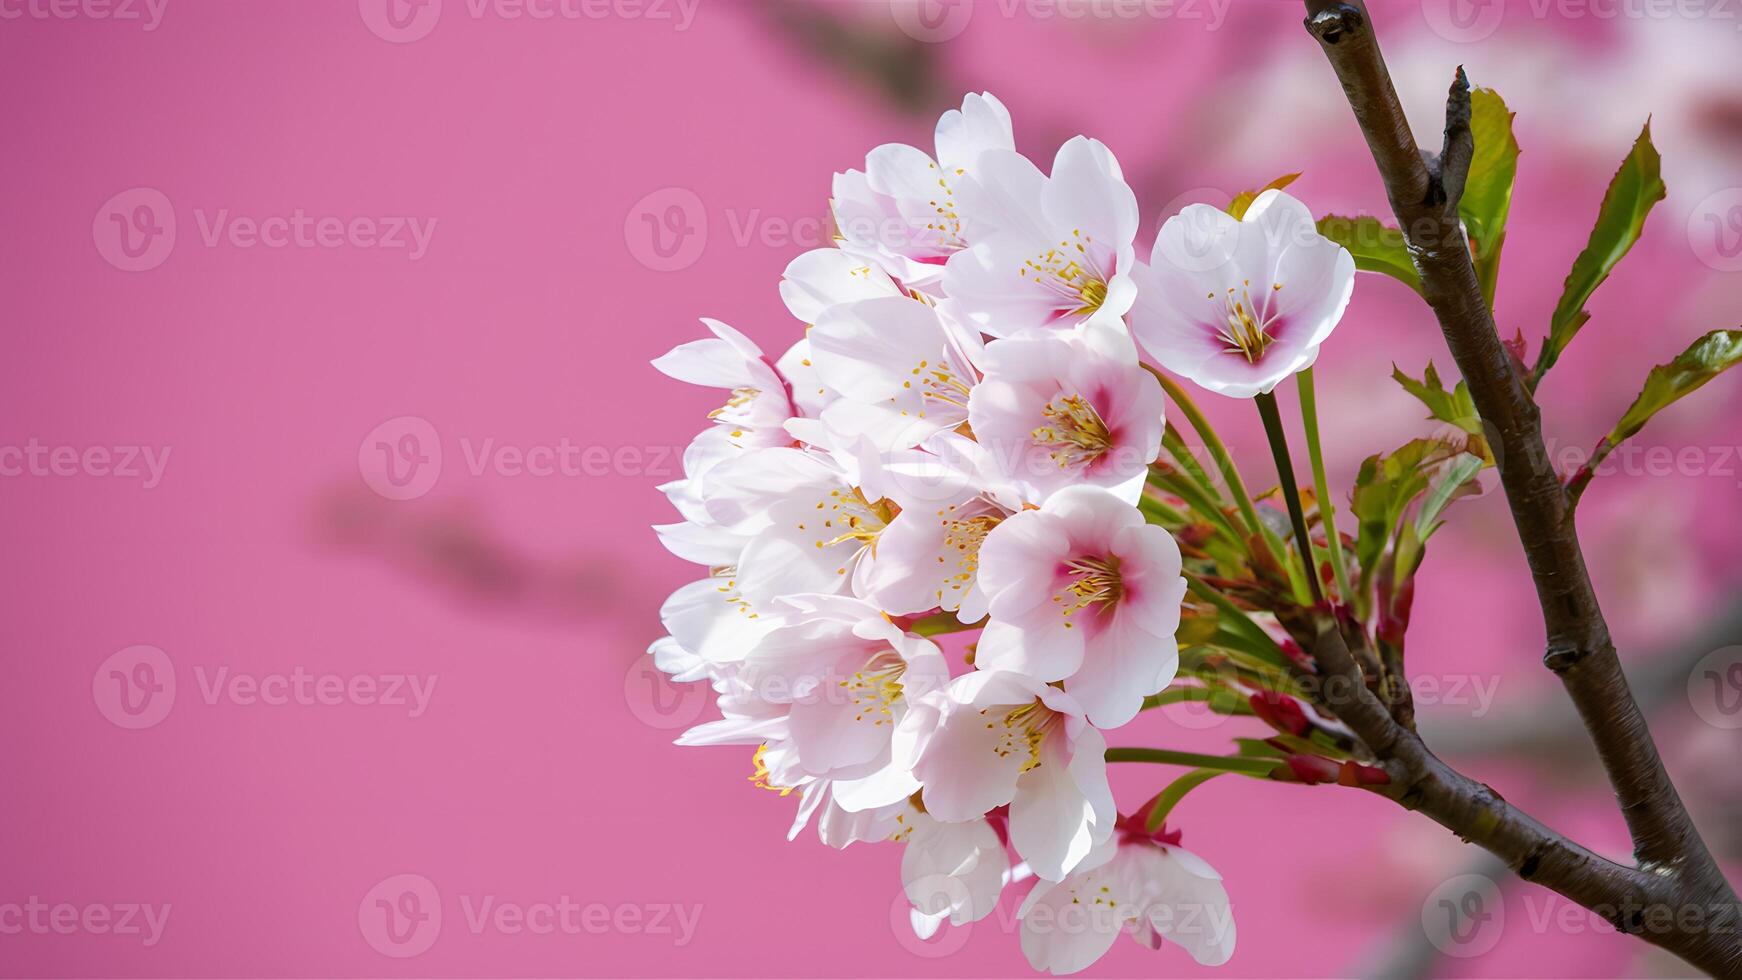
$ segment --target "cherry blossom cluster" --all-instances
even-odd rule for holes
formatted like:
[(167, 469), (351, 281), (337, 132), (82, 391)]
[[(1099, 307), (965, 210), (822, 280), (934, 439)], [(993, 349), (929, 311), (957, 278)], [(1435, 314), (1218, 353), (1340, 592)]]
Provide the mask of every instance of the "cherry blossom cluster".
[[(1236, 934), (1221, 877), (1170, 833), (1118, 812), (1108, 781), (1104, 732), (1124, 726), (1177, 676), (1184, 579), (1180, 545), (1137, 506), (1164, 439), (1164, 397), (1155, 366), (1228, 396), (1255, 396), (1311, 363), (1348, 302), (1355, 268), (1347, 250), (1319, 236), (1309, 211), (1278, 188), (1264, 191), (1240, 215), (1198, 204), (1165, 221), (1145, 262), (1137, 257), (1138, 204), (1109, 148), (1085, 136), (1064, 143), (1045, 172), (1015, 150), (1009, 113), (994, 96), (975, 94), (938, 120), (934, 152), (888, 143), (832, 182), (837, 246), (801, 254), (786, 268), (779, 292), (804, 335), (776, 359), (724, 322), (703, 320), (713, 336), (681, 345), (654, 363), (667, 376), (727, 393), (684, 455), (684, 478), (662, 488), (683, 519), (655, 528), (669, 551), (708, 570), (667, 600), (655, 662), (676, 680), (710, 683), (722, 717), (685, 732), (679, 744), (751, 746), (755, 784), (798, 799), (793, 835), (814, 821), (825, 843), (902, 842), (901, 875), (920, 935), (987, 916), (1008, 885), (1037, 877), (1020, 908), (1022, 949), (1035, 968), (1068, 974), (1095, 962), (1122, 931), (1155, 948), (1170, 940), (1205, 965), (1231, 957)], [(971, 641), (970, 655), (947, 654), (934, 638), (944, 635)]]

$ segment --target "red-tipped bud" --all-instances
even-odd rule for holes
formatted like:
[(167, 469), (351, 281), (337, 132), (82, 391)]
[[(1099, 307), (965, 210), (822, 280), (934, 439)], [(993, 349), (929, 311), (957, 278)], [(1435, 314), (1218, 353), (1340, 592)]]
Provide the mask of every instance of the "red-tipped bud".
[(1339, 769), (1336, 763), (1329, 760), (1314, 756), (1296, 754), (1286, 757), (1286, 769), (1280, 767), (1271, 773), (1272, 779), (1309, 784), (1318, 784), (1336, 782), (1339, 778)]
[(1343, 763), (1339, 770), (1338, 781), (1340, 785), (1355, 787), (1365, 786), (1386, 785), (1390, 784), (1390, 776), (1385, 770), (1349, 761)]
[(1297, 700), (1288, 695), (1272, 691), (1258, 691), (1249, 696), (1249, 705), (1257, 716), (1278, 731), (1297, 736), (1304, 736), (1311, 728), (1311, 723), (1304, 710)]
[(1201, 548), (1215, 535), (1215, 528), (1208, 524), (1187, 524), (1181, 528), (1176, 537), (1182, 546), (1194, 548)]
[(1285, 656), (1303, 668), (1310, 669), (1314, 666), (1310, 659), (1298, 644), (1291, 638), (1284, 638), (1280, 644), (1280, 649)]

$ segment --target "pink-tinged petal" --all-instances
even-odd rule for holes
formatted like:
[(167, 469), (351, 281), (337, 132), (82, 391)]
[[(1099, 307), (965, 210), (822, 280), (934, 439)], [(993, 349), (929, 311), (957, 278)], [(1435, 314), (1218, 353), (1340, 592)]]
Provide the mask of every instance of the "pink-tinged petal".
[(800, 767), (811, 775), (826, 776), (848, 771), (874, 761), (889, 748), (890, 719), (849, 700), (836, 689), (828, 689), (838, 681), (834, 678), (825, 678), (823, 684), (810, 696), (793, 704), (788, 717), (789, 729)]
[(943, 590), (940, 558), (943, 552), (944, 528), (937, 518), (912, 511), (904, 511), (881, 533), (876, 552), (861, 563), (855, 577), (855, 590), (871, 599), (887, 612), (898, 615), (921, 613), (939, 607)]
[(1057, 563), (1069, 557), (1070, 540), (1064, 528), (1037, 511), (1023, 511), (1004, 520), (987, 535), (980, 548), (979, 577), (980, 587), (987, 593), (997, 618), (1016, 618), (1044, 603), (1050, 603)]
[(1146, 870), (1154, 893), (1143, 916), (1152, 928), (1165, 939), (1182, 947), (1201, 965), (1219, 966), (1231, 959), (1236, 947), (1236, 928), (1227, 893), (1219, 875), (1197, 856), (1177, 847), (1169, 847), (1161, 861)]
[(916, 909), (928, 915), (946, 915), (954, 926), (981, 919), (995, 908), (1009, 870), (1008, 855), (997, 834), (984, 819), (956, 824), (941, 823), (919, 815), (919, 822), (905, 849), (900, 866), (904, 890)]
[(782, 595), (838, 592), (845, 586), (857, 551), (856, 543), (850, 541), (818, 549), (811, 544), (766, 532), (752, 539), (739, 560), (737, 581), (741, 592), (753, 602), (765, 602)]
[(1165, 529), (1153, 525), (1143, 524), (1123, 529), (1114, 540), (1113, 549), (1120, 557), (1125, 593), (1120, 609), (1121, 616), (1130, 616), (1138, 627), (1158, 637), (1172, 638), (1177, 631), (1180, 618), (1180, 606), (1186, 591), (1186, 583), (1181, 574), (1183, 563), (1177, 543)]
[(674, 683), (687, 683), (708, 680), (712, 665), (697, 655), (683, 647), (674, 637), (666, 636), (653, 642), (646, 651), (652, 656), (655, 667), (671, 677)]
[(976, 665), (987, 670), (1006, 670), (1028, 675), (1042, 681), (1062, 680), (1078, 671), (1084, 663), (1084, 639), (1082, 630), (1064, 628), (1062, 617), (1053, 614), (1034, 626), (1018, 626), (995, 618), (987, 624), (976, 647)]
[(1139, 217), (1135, 195), (1123, 179), (1117, 160), (1108, 148), (1097, 140), (1079, 136), (1064, 143), (1058, 151), (1041, 202), (1044, 213), (1055, 226), (1081, 229), (1093, 239), (1110, 248), (1128, 247), (1136, 233)]
[(813, 323), (828, 307), (857, 300), (900, 295), (900, 289), (885, 272), (837, 248), (819, 248), (801, 254), (787, 266), (780, 284), (781, 295), (791, 313), (803, 323)]
[(704, 723), (687, 730), (675, 740), (674, 744), (685, 746), (730, 745), (757, 745), (785, 733), (785, 719), (751, 718), (727, 718)]
[[(1035, 209), (1047, 184), (1047, 177), (1026, 157), (1011, 150), (986, 150), (976, 158), (971, 179), (963, 184), (959, 194), (964, 213), (973, 215), (980, 235), (1044, 241), (1052, 237)], [(951, 296), (956, 293), (949, 288), (950, 274), (946, 271), (945, 289)]]
[(722, 339), (710, 338), (681, 344), (652, 362), (655, 368), (675, 380), (702, 386), (730, 389), (745, 386), (752, 380), (743, 356)]
[(1102, 729), (1116, 728), (1130, 722), (1141, 709), (1144, 698), (1159, 691), (1170, 682), (1178, 667), (1178, 648), (1171, 634), (1159, 636), (1137, 628), (1122, 608), (1096, 638), (1092, 652), (1066, 682), (1066, 690), (1081, 703), (1091, 724)]
[(775, 614), (758, 615), (765, 604), (747, 602), (740, 596), (732, 579), (712, 577), (687, 584), (674, 591), (662, 606), (660, 613), (662, 625), (687, 650), (711, 663), (724, 664), (742, 660), (779, 621)]
[(942, 698), (943, 710), (935, 719), (937, 726), (926, 741), (912, 770), (924, 785), (925, 810), (941, 821), (956, 822), (977, 818), (994, 808), (1010, 802), (1028, 755), (1009, 750), (1006, 729), (994, 720), (1010, 708), (1032, 702), (1034, 682), (1005, 672), (977, 671), (954, 680)]
[(678, 523), (652, 526), (667, 551), (680, 558), (701, 565), (715, 567), (735, 564), (747, 538), (724, 529), (684, 521)]
[(910, 298), (897, 296), (868, 299), (832, 307), (823, 311), (809, 335), (814, 365), (822, 382), (846, 397), (866, 404), (894, 400), (903, 407), (916, 411), (922, 391), (917, 382), (921, 360), (936, 362), (945, 342), (935, 309)]
[(869, 775), (849, 780), (836, 780), (833, 786), (834, 802), (847, 813), (859, 813), (894, 805), (907, 799), (921, 788), (919, 781), (904, 767), (891, 763)]
[(1025, 957), (1033, 968), (1057, 975), (1077, 973), (1096, 962), (1109, 951), (1120, 933), (1136, 914), (1139, 905), (1111, 893), (1113, 875), (1104, 868), (1073, 875), (1050, 888), (1043, 881), (1034, 890), (1040, 897), (1024, 910), (1020, 940)]
[(1087, 857), (1094, 844), (1095, 812), (1068, 769), (1068, 748), (1062, 744), (1063, 732), (1049, 734), (1041, 749), (1042, 762), (1021, 775), (1010, 810), (1010, 832), (1012, 845), (1041, 879), (1059, 881)]
[(1105, 556), (1111, 552), (1114, 539), (1124, 529), (1142, 524), (1144, 519), (1136, 508), (1098, 487), (1069, 487), (1054, 494), (1042, 508), (1043, 512), (1055, 517), (1064, 528), (1077, 555)]
[(1112, 838), (1117, 820), (1116, 804), (1110, 787), (1105, 757), (1106, 741), (1101, 731), (1086, 723), (1071, 733), (1071, 755), (1068, 767), (1072, 779), (1088, 805), (1092, 816), (1091, 839), (1097, 846)]
[(942, 114), (935, 130), (935, 143), (939, 164), (947, 168), (968, 168), (971, 172), (983, 152), (996, 149), (1014, 151), (1014, 143), (1010, 113), (995, 96), (988, 92), (966, 95), (960, 109), (951, 109)]

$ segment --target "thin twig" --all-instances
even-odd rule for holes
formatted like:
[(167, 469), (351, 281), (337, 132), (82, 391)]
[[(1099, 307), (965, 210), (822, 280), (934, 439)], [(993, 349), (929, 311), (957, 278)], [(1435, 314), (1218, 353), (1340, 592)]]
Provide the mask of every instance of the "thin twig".
[(1375, 731), (1394, 742), (1375, 751), (1399, 750), (1419, 808), (1446, 826), (1494, 850), (1522, 875), (1542, 881), (1576, 901), (1615, 903), (1614, 890), (1649, 895), (1677, 910), (1695, 905), (1705, 910), (1697, 929), (1649, 930), (1623, 915), (1617, 927), (1643, 936), (1717, 975), (1742, 975), (1742, 951), (1736, 895), (1721, 875), (1664, 769), (1644, 718), (1628, 686), (1585, 567), (1570, 505), (1541, 437), (1539, 410), (1500, 341), (1455, 210), (1468, 154), (1469, 86), (1460, 68), (1450, 94), (1443, 172), (1439, 161), (1425, 157), (1413, 139), (1364, 5), (1336, 0), (1306, 0), (1306, 25), (1327, 55), (1365, 137), (1432, 308), (1481, 416), (1492, 429), (1501, 478), (1538, 595), (1547, 634), (1545, 664), (1561, 678), (1603, 762), (1633, 839), (1639, 870), (1556, 859), (1568, 842), (1556, 835), (1524, 852), (1512, 851), (1522, 837), (1470, 831), (1497, 816), (1457, 782), (1469, 782), (1430, 755), (1418, 740)]

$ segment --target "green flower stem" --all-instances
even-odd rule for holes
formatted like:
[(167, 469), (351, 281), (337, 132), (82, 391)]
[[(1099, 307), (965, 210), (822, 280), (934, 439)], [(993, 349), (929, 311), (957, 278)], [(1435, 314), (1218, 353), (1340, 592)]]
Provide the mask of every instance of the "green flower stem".
[(1145, 368), (1157, 378), (1169, 397), (1180, 410), (1205, 444), (1223, 477), (1243, 519), (1245, 531), (1257, 542), (1258, 547), (1269, 550), (1271, 543), (1238, 470), (1231, 456), (1213, 428), (1180, 384), (1149, 365), (1144, 363)]
[(1313, 567), (1312, 550), (1284, 431), (1274, 393), (1266, 392), (1254, 397), (1270, 443), (1280, 483), (1296, 538), (1297, 549), (1305, 566), (1307, 585), (1314, 603), (1323, 602), (1323, 597), (1316, 572)]
[(1219, 488), (1211, 481), (1199, 462), (1190, 452), (1178, 430), (1170, 423), (1165, 423), (1162, 446), (1174, 460), (1179, 471), (1205, 490), (1208, 496), (1217, 500), (1222, 500), (1222, 494)]
[(1139, 509), (1151, 523), (1158, 523), (1164, 525), (1184, 526), (1192, 523), (1192, 517), (1174, 508), (1155, 496), (1146, 493), (1140, 497), (1138, 504)]
[(1268, 777), (1277, 764), (1277, 760), (1232, 756), (1221, 756), (1152, 748), (1130, 747), (1114, 747), (1106, 750), (1105, 757), (1107, 762), (1138, 762), (1175, 765), (1243, 774), (1263, 778)]
[(1194, 512), (1202, 515), (1211, 525), (1224, 534), (1243, 552), (1249, 547), (1245, 535), (1221, 508), (1204, 490), (1179, 472), (1162, 472), (1152, 466), (1148, 480), (1151, 485), (1180, 497)]
[(1330, 492), (1321, 447), (1313, 370), (1310, 366), (1297, 375), (1299, 396), (1318, 507), (1327, 535), (1329, 555), (1339, 594), (1343, 603), (1352, 603), (1354, 599), (1345, 563), (1344, 553), (1335, 520), (1335, 509)]

